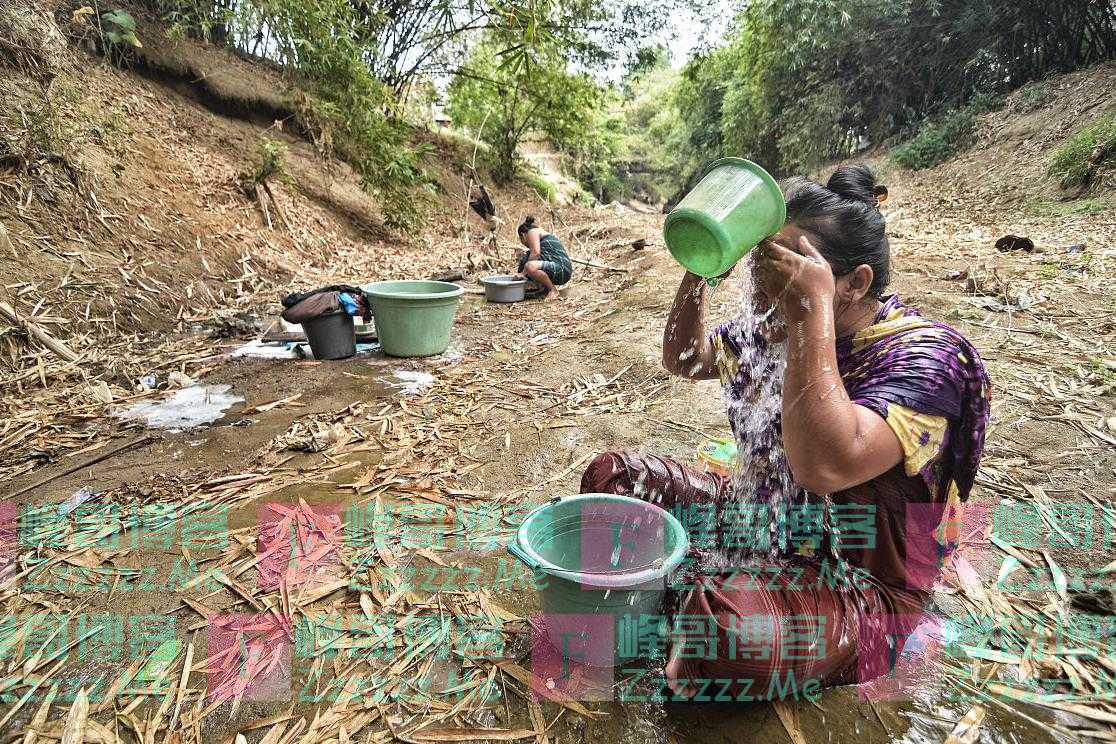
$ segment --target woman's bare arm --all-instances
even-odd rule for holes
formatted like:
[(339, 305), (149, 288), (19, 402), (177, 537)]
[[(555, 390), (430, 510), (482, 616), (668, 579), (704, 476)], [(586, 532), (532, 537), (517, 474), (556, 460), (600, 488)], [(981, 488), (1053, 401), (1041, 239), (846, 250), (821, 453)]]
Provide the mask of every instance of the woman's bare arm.
[(836, 353), (836, 334), (833, 313), (834, 279), (830, 267), (805, 237), (793, 251), (777, 244), (766, 246), (759, 260), (764, 283), (780, 300), (788, 330), (788, 356), (784, 380), (782, 418), (782, 436), (787, 459), (797, 484), (810, 491), (823, 494), (840, 491), (875, 478), (901, 462), (904, 455), (898, 437), (878, 414), (850, 400), (839, 371)]
[(678, 289), (668, 317), (663, 339), (663, 365), (668, 372), (689, 379), (700, 380), (717, 378), (715, 351), (706, 331), (704, 321), (707, 285), (705, 280), (687, 271)]
[(539, 260), (541, 256), (541, 228), (533, 228), (527, 232), (526, 239), (528, 250), (528, 260)]
[(822, 308), (788, 325), (788, 361), (784, 379), (784, 396), (782, 418), (783, 441), (789, 464), (796, 481), (803, 487), (817, 493), (831, 493), (849, 488), (877, 477), (902, 461), (903, 453), (898, 437), (878, 414), (851, 401), (838, 371), (832, 317), (823, 297), (815, 300)]

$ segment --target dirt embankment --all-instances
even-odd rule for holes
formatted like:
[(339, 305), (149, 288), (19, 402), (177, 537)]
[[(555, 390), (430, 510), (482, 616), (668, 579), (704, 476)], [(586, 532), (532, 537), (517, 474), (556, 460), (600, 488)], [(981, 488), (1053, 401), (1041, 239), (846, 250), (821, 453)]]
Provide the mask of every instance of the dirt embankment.
[[(434, 148), (424, 164), (433, 178), (435, 194), (426, 229), (415, 235), (386, 230), (375, 195), (365, 191), (345, 163), (324, 161), (300, 135), (292, 113), (295, 94), (278, 69), (193, 40), (170, 40), (161, 26), (137, 14), (143, 49), (131, 50), (119, 68), (86, 51), (90, 35), (59, 6), (56, 17), (74, 45), (55, 50), (47, 98), (26, 61), (3, 66), (4, 109), (0, 113), (1, 217), (14, 248), (0, 255), (0, 269), (49, 296), (38, 312), (67, 318), (90, 301), (91, 311), (114, 312), (117, 331), (182, 329), (181, 320), (197, 319), (197, 307), (209, 304), (209, 292), (242, 296), (262, 282), (285, 283), (359, 275), (372, 279), (467, 267), (467, 253), (479, 253), (487, 231), (464, 211), (469, 155), (457, 141), (416, 130), (415, 137)], [(241, 192), (237, 178), (257, 161), (259, 143), (267, 138), (282, 143), (290, 182), (272, 182), (280, 210), (269, 229), (257, 202)], [(500, 189), (487, 182), (498, 207), (517, 217), (521, 201), (534, 202), (534, 192), (525, 188)], [(72, 263), (86, 291), (57, 286)], [(112, 302), (88, 291), (94, 283), (113, 293)], [(503, 226), (499, 237), (514, 240), (514, 225)], [(471, 233), (467, 239), (456, 234), (468, 221)]]
[(954, 190), (977, 202), (974, 206), (997, 211), (1018, 208), (1025, 215), (1070, 218), (1083, 212), (1099, 213), (1115, 207), (1116, 173), (1109, 153), (1103, 176), (1090, 192), (1082, 193), (1078, 189), (1064, 190), (1048, 171), (1054, 153), (1071, 135), (1102, 117), (1116, 113), (1116, 63), (1106, 63), (1065, 75), (1031, 83), (1009, 95), (1002, 108), (979, 117), (974, 144), (943, 165), (920, 174), (917, 178), (922, 185), (938, 184), (947, 192)]
[[(425, 162), (435, 189), (426, 229), (415, 235), (385, 229), (377, 200), (344, 163), (324, 161), (290, 120), (292, 94), (280, 71), (200, 43), (170, 40), (160, 26), (137, 14), (142, 46), (119, 67), (92, 53), (92, 30), (64, 4), (34, 16), (55, 43), (42, 51), (23, 38), (8, 45), (21, 53), (0, 55), (0, 270), (6, 278), (2, 297), (18, 319), (0, 317), (0, 375), (12, 395), (2, 405), (9, 425), (0, 434), (7, 472), (22, 472), (93, 442), (101, 426), (85, 415), (103, 409), (104, 399), (130, 396), (137, 378), (153, 371), (163, 378), (173, 369), (193, 373), (205, 357), (197, 332), (235, 333), (253, 329), (254, 317), (270, 316), (281, 294), (295, 287), (470, 271), (492, 255), (512, 265), (515, 218), (525, 211), (546, 214), (532, 190), (488, 186), (503, 220), (494, 247), (487, 228), (466, 206), (470, 155), (459, 142), (416, 130), (433, 148)], [(275, 200), (266, 211), (241, 189), (240, 176), (255, 167), (263, 141), (280, 142), (288, 178), (269, 181)], [(64, 349), (54, 354), (40, 339), (46, 334)], [(31, 398), (48, 413), (40, 417), (24, 403)], [(93, 390), (96, 381), (107, 383), (107, 393)], [(45, 436), (52, 426), (65, 437)]]

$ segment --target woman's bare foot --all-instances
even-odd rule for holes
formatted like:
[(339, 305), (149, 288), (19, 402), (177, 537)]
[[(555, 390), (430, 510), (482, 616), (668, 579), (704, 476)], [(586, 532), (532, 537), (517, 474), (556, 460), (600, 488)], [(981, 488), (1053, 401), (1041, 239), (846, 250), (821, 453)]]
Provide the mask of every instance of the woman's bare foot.
[(561, 299), (556, 286), (551, 279), (542, 268), (542, 262), (536, 260), (534, 261), (529, 261), (524, 265), (523, 274), (538, 284), (546, 288), (547, 294), (544, 299), (549, 300)]

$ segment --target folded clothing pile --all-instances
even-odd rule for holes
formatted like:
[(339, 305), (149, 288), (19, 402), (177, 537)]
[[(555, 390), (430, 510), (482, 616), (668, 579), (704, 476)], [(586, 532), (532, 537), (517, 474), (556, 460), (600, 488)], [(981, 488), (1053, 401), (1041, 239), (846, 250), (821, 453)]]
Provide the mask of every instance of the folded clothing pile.
[(289, 323), (298, 324), (323, 316), (343, 312), (351, 316), (360, 316), (366, 324), (372, 317), (370, 304), (362, 289), (348, 285), (332, 285), (309, 291), (289, 294), (281, 300), (284, 310), (281, 317)]

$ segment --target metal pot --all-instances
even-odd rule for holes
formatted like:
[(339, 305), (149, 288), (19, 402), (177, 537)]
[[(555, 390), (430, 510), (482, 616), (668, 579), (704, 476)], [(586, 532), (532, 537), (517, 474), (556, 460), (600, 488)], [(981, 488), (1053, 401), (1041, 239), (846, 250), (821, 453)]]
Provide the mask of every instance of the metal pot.
[(480, 281), (485, 290), (486, 297), (489, 302), (508, 303), (523, 301), (525, 297), (526, 279), (513, 275), (497, 275), (482, 278)]

